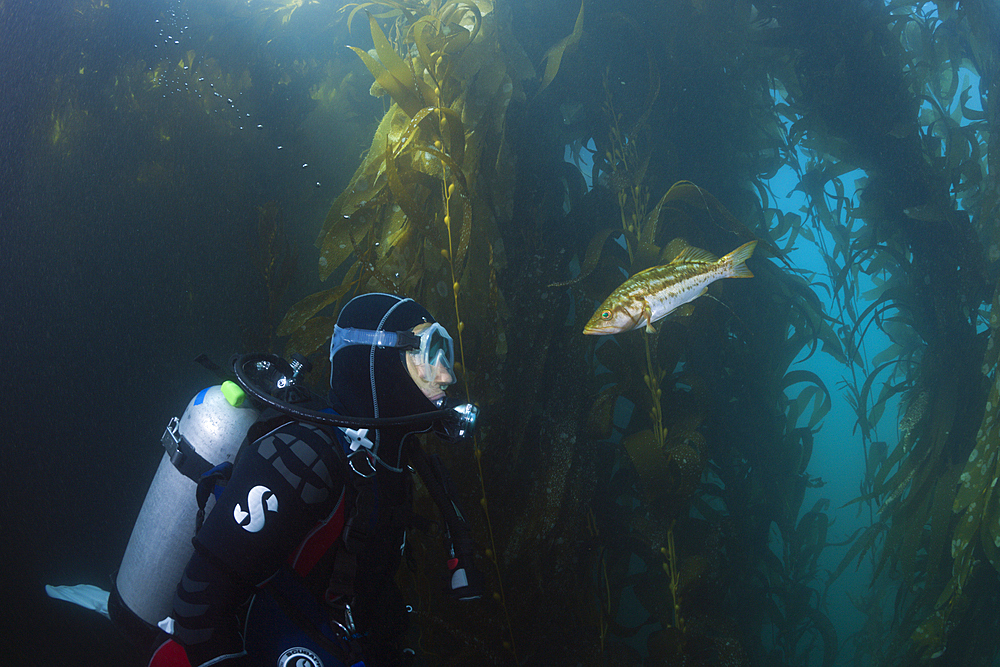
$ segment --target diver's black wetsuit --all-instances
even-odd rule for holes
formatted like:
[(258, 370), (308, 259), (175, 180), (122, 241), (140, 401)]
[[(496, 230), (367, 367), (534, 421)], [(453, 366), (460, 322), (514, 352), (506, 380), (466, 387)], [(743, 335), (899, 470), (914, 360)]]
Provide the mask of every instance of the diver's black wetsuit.
[[(350, 477), (356, 474), (346, 463), (345, 440), (339, 430), (298, 422), (270, 410), (262, 415), (248, 435), (226, 488), (195, 538), (196, 549), (178, 586), (174, 607), (174, 637), (184, 645), (191, 665), (255, 665), (259, 659), (241, 637), (240, 610), (257, 589), (280, 570), (315, 528), (335, 515), (340, 504), (350, 505), (358, 487)], [(365, 525), (351, 526), (365, 537), (356, 558), (357, 572), (353, 581), (354, 617), (367, 667), (397, 664), (406, 623), (402, 599), (393, 579), (400, 562), (400, 550), (412, 503), (412, 481), (406, 467), (406, 441), (420, 426), (396, 426), (367, 432), (368, 448), (359, 455), (377, 471), (370, 483), (372, 507)], [(408, 376), (399, 350), (357, 345), (340, 349), (332, 363), (330, 402), (336, 413), (360, 417), (395, 417), (426, 412), (435, 408)], [(338, 321), (339, 326), (401, 332), (433, 318), (419, 304), (392, 295), (368, 294), (353, 300), (345, 306)], [(335, 559), (328, 553), (305, 579), (321, 601)]]
[(225, 490), (194, 540), (196, 549), (179, 584), (174, 605), (175, 637), (185, 645), (193, 666), (224, 655), (240, 656), (244, 650), (238, 611), (260, 585), (279, 569), (292, 551), (317, 523), (331, 515), (343, 496), (344, 475), (333, 437), (316, 426), (295, 422), (272, 412), (265, 415), (251, 430)]

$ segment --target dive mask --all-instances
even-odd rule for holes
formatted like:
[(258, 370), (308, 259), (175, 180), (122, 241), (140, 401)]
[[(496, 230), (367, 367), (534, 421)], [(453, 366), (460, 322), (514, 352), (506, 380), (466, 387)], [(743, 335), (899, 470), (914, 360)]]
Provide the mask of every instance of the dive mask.
[(450, 375), (453, 383), (455, 378), (454, 367), (454, 346), (452, 338), (441, 324), (435, 322), (419, 333), (408, 331), (391, 332), (352, 328), (345, 328), (335, 325), (330, 347), (330, 362), (341, 348), (353, 345), (374, 345), (380, 347), (399, 348), (410, 354), (421, 378), (426, 382), (433, 382), (438, 371), (434, 368), (439, 366)]

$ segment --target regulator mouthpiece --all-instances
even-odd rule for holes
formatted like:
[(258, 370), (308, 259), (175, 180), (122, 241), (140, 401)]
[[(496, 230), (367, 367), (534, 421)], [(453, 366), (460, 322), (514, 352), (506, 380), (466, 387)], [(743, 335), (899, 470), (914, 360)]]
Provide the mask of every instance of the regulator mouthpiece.
[(450, 443), (458, 443), (471, 437), (480, 411), (476, 405), (469, 403), (449, 405), (447, 401), (444, 407), (451, 410), (435, 424), (434, 433), (443, 440)]

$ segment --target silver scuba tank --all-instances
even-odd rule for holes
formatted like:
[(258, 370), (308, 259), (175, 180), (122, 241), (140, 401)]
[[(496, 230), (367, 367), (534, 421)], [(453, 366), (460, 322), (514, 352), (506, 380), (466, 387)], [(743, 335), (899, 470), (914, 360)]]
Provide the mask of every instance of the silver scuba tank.
[[(233, 462), (249, 427), (257, 420), (258, 412), (244, 401), (245, 395), (238, 385), (228, 381), (219, 386), (207, 387), (193, 398), (180, 418), (172, 418), (161, 440), (166, 450), (151, 484), (131, 534), (116, 580), (117, 591), (127, 609), (150, 625), (157, 625), (171, 613), (175, 588), (192, 553), (197, 511), (196, 482), (204, 472), (226, 461)], [(211, 498), (207, 510), (213, 505)]]

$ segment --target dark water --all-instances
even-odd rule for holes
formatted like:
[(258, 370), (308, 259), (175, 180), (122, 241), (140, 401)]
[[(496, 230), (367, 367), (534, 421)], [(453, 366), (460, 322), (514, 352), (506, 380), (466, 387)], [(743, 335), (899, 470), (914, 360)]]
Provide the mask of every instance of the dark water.
[[(372, 76), (346, 46), (368, 30), (359, 13), (350, 38), (338, 3), (134, 2), (75, 0), (52, 4), (0, 1), (0, 248), (4, 406), (0, 423), (3, 564), (1, 660), (13, 665), (130, 665), (138, 659), (122, 636), (99, 615), (44, 596), (44, 584), (92, 583), (107, 588), (160, 457), (159, 439), (164, 427), (213, 376), (192, 360), (202, 352), (222, 363), (233, 353), (276, 346), (273, 329), (292, 303), (318, 290), (316, 235), (334, 199), (346, 186), (385, 108), (365, 93)], [(515, 201), (517, 233), (510, 236), (509, 299), (543, 272), (552, 281), (568, 276), (567, 265), (555, 270), (554, 237), (581, 255), (595, 226), (564, 215), (563, 197), (536, 196), (553, 172), (545, 160), (586, 135), (600, 116), (601, 73), (615, 65), (636, 72), (647, 66), (633, 44), (622, 43), (599, 53), (585, 49), (566, 65), (552, 98), (510, 122), (509, 135), (524, 173)], [(666, 180), (704, 180), (732, 207), (747, 199), (726, 173), (743, 138), (728, 135), (729, 119), (746, 116), (750, 104), (738, 99), (729, 107), (701, 107), (725, 74), (706, 70), (694, 55), (660, 63), (664, 84), (687, 82), (668, 115), (672, 123), (712, 129), (711, 133), (657, 127), (673, 137), (650, 161)], [(854, 497), (865, 464), (840, 395), (825, 432), (843, 434), (818, 443), (809, 475), (825, 477), (831, 488), (809, 492), (802, 513), (822, 496), (839, 505)], [(571, 32), (579, 2), (512, 2), (515, 32), (536, 69), (547, 48)], [(569, 513), (583, 515), (597, 504), (592, 521), (615, 520), (603, 496), (626, 459), (605, 441), (591, 462), (601, 500), (574, 497)], [(562, 622), (555, 612), (539, 617), (537, 630), (560, 638), (521, 662), (552, 665), (560, 646), (594, 643), (592, 621), (582, 612), (580, 635), (560, 636)], [(842, 588), (823, 603), (842, 642), (837, 664), (852, 664), (844, 639), (858, 631), (861, 617)], [(608, 17), (620, 8), (659, 37), (666, 12), (662, 3), (587, 4), (589, 16)], [(524, 589), (506, 593), (524, 599), (558, 577), (530, 558), (511, 566)], [(741, 664), (824, 664), (820, 648), (782, 660), (762, 648)], [(636, 655), (656, 649), (625, 636), (615, 657), (594, 657), (591, 664), (638, 664)], [(529, 470), (493, 493), (516, 506), (536, 471)], [(853, 510), (845, 510), (831, 542), (844, 539), (861, 525)], [(618, 211), (611, 197), (587, 207), (617, 225)], [(261, 258), (283, 257), (288, 276), (262, 271)], [(636, 108), (645, 93), (612, 76)], [(577, 306), (537, 307), (572, 322)], [(773, 647), (780, 632), (771, 628), (752, 642)], [(670, 3), (680, 16), (700, 7), (719, 3)], [(843, 375), (832, 363), (823, 379), (832, 390)], [(646, 600), (622, 604), (641, 623)], [(733, 627), (760, 610), (732, 609)], [(805, 14), (813, 10), (807, 3), (769, 3)], [(739, 599), (735, 566), (725, 603)], [(894, 408), (886, 419), (891, 448), (896, 437)], [(860, 597), (868, 569), (849, 583)], [(560, 223), (538, 229), (529, 226), (546, 215)], [(526, 328), (522, 320), (509, 329), (511, 341)], [(825, 562), (826, 569), (837, 567), (844, 550)], [(856, 664), (868, 664), (869, 655), (859, 648)], [(823, 33), (836, 35), (843, 25), (833, 24)], [(610, 192), (607, 173), (597, 182)], [(622, 275), (605, 274), (609, 286)], [(775, 463), (765, 454), (756, 465)], [(587, 27), (597, 35), (605, 23)]]
[[(128, 664), (129, 648), (109, 623), (98, 615), (45, 597), (44, 584), (92, 583), (106, 588), (119, 562), (146, 489), (161, 455), (158, 440), (169, 418), (180, 414), (190, 397), (216, 379), (191, 360), (203, 352), (222, 362), (244, 345), (268, 301), (249, 258), (257, 244), (257, 207), (273, 199), (295, 202), (288, 210), (322, 212), (336, 186), (337, 165), (315, 170), (306, 181), (299, 165), (313, 160), (313, 148), (304, 136), (285, 137), (279, 121), (251, 136), (200, 126), (176, 88), (166, 98), (149, 95), (142, 103), (164, 104), (137, 112), (119, 94), (127, 76), (143, 76), (168, 45), (159, 42), (160, 27), (178, 7), (146, 2), (94, 7), (88, 2), (44, 4), (17, 2), (1, 7), (4, 101), (1, 114), (3, 293), (2, 337), (7, 380), (0, 460), (3, 482), (3, 655), (8, 664)], [(67, 120), (62, 140), (53, 140), (53, 112)], [(146, 125), (155, 117), (171, 138), (162, 142)], [(316, 188), (316, 176), (331, 179), (327, 189)], [(232, 43), (228, 49), (254, 48), (253, 36), (248, 44)]]

